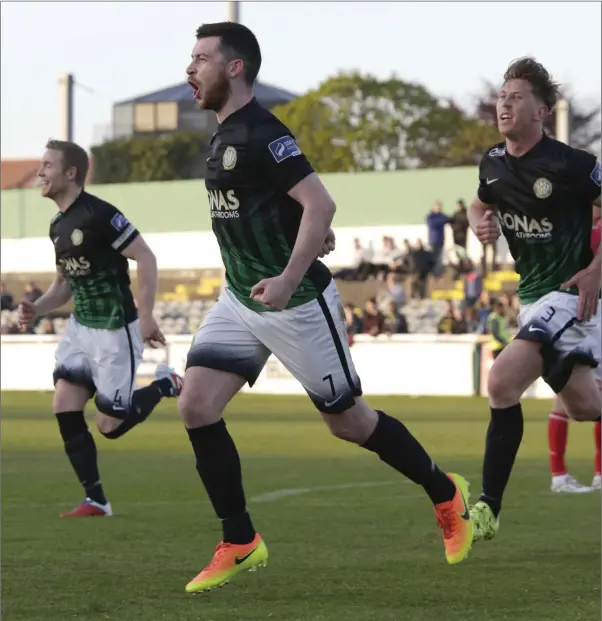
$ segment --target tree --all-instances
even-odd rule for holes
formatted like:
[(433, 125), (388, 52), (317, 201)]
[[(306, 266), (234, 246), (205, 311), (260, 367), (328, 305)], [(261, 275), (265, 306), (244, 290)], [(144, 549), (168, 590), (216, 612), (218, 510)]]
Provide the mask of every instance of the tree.
[(274, 113), (291, 128), (304, 152), (319, 172), (378, 170), (393, 170), (418, 166), (437, 165), (459, 131), (461, 123), (461, 113), (447, 103), (441, 102), (422, 85), (406, 82), (396, 77), (381, 81), (374, 77), (353, 72), (339, 74), (323, 82), (318, 89), (275, 109)]
[(204, 158), (208, 143), (207, 137), (197, 132), (177, 132), (161, 135), (135, 136), (131, 138), (107, 142), (91, 149), (94, 160), (94, 183), (115, 183), (161, 181), (202, 177)]
[[(601, 136), (600, 127), (600, 106), (592, 107), (578, 101), (568, 88), (563, 96), (569, 102), (570, 118), (570, 130), (569, 141), (571, 146), (587, 150), (598, 150)], [(498, 97), (498, 89), (489, 82), (484, 82), (483, 91), (479, 98), (477, 106), (477, 117), (495, 124), (497, 123), (496, 104)], [(545, 128), (549, 135), (556, 136), (556, 110), (555, 108), (545, 121)]]
[(327, 102), (323, 101), (317, 91), (310, 91), (291, 103), (277, 106), (271, 111), (292, 131), (303, 150), (317, 170), (324, 173), (333, 172), (351, 172), (358, 169), (354, 160), (353, 155), (347, 144), (348, 137), (337, 121), (336, 115), (331, 105)]
[(478, 118), (463, 118), (460, 130), (455, 137), (450, 146), (446, 154), (446, 165), (451, 166), (470, 166), (479, 164), (482, 157), (486, 150), (496, 143), (503, 140), (497, 129), (495, 124), (490, 121), (483, 120)]

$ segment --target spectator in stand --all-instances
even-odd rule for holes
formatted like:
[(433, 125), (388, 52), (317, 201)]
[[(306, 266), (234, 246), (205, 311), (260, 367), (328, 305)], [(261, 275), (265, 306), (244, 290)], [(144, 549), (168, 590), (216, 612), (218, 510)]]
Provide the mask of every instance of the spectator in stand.
[(433, 256), (434, 265), (433, 272), (434, 277), (438, 279), (442, 276), (443, 270), (443, 253), (445, 234), (445, 225), (449, 223), (451, 219), (442, 212), (442, 202), (436, 201), (426, 218), (428, 233), (428, 240)]
[(12, 294), (7, 290), (5, 282), (1, 280), (0, 285), (0, 302), (2, 311), (6, 310), (10, 311), (14, 309), (14, 298)]
[(390, 259), (389, 263), (387, 267), (387, 276), (391, 273), (402, 273), (404, 270), (403, 265), (404, 267), (405, 257), (406, 251), (399, 248), (392, 237), (389, 237)]
[(482, 273), (485, 278), (488, 272), (488, 260), (487, 262), (488, 249), (491, 249), (491, 267), (494, 272), (499, 270), (499, 266), (497, 263), (497, 240), (489, 244), (482, 244), (482, 256), (481, 263)]
[(48, 317), (43, 317), (40, 323), (35, 331), (37, 334), (44, 335), (52, 335), (56, 334), (52, 321)]
[(361, 317), (358, 316), (356, 308), (353, 304), (348, 303), (344, 307), (345, 319), (345, 323), (348, 335), (354, 335), (362, 332), (362, 322)]
[(511, 338), (508, 321), (506, 315), (506, 310), (507, 306), (500, 300), (493, 300), (491, 304), (491, 312), (488, 318), (488, 330), (491, 340), (491, 348), (494, 360), (510, 342)]
[(403, 243), (403, 249), (399, 251), (390, 267), (390, 271), (393, 271), (398, 274), (403, 275), (411, 275), (414, 271), (413, 250), (409, 241), (406, 238)]
[(483, 288), (482, 278), (475, 268), (473, 262), (468, 259), (466, 265), (468, 272), (463, 276), (464, 284), (464, 303), (466, 308), (469, 308), (475, 305), (481, 295)]
[(424, 299), (426, 296), (427, 280), (428, 276), (432, 269), (434, 261), (432, 253), (426, 250), (423, 245), (421, 240), (416, 241), (416, 248), (413, 253), (413, 258), (415, 273), (412, 281), (411, 296), (413, 298)]
[(393, 301), (391, 301), (388, 306), (388, 311), (384, 317), (383, 332), (389, 334), (408, 334), (408, 327), (406, 317), (399, 309), (398, 305)]
[(368, 335), (377, 336), (383, 332), (384, 320), (384, 315), (378, 310), (375, 298), (371, 298), (366, 302), (363, 317), (363, 333)]
[(391, 265), (396, 257), (400, 254), (396, 246), (392, 237), (387, 236), (383, 236), (381, 246), (377, 251), (375, 251), (372, 263), (372, 275), (380, 279), (384, 279), (388, 273)]
[(448, 306), (445, 313), (439, 322), (438, 327), (438, 334), (452, 334), (452, 330), (454, 317), (454, 311), (452, 303), (448, 301)]
[(509, 324), (511, 328), (518, 328), (518, 316), (520, 312), (520, 301), (517, 295), (513, 295), (510, 300), (509, 319)]
[(511, 296), (505, 293), (504, 293), (499, 296), (499, 302), (503, 308), (504, 315), (508, 322), (510, 327), (518, 325), (518, 319), (517, 314), (512, 304)]
[(371, 259), (372, 257), (372, 250), (370, 247), (366, 248), (363, 246), (359, 238), (354, 238), (354, 257), (352, 267), (344, 268), (336, 272), (333, 276), (336, 279), (352, 281), (365, 281), (372, 271)]
[(468, 327), (467, 322), (465, 318), (463, 310), (459, 308), (455, 308), (452, 314), (453, 318), (452, 323), (451, 333), (455, 335), (466, 334), (468, 333)]
[(377, 297), (378, 304), (379, 308), (383, 308), (391, 302), (395, 302), (399, 308), (406, 304), (406, 294), (405, 287), (399, 274), (391, 271), (387, 276), (383, 285)]
[(488, 334), (487, 321), (488, 317), (491, 311), (491, 303), (490, 296), (488, 291), (484, 290), (479, 297), (479, 300), (477, 304), (477, 308), (479, 315), (480, 333), (484, 334)]
[(465, 266), (468, 260), (467, 249), (468, 230), (469, 226), (466, 204), (463, 199), (458, 199), (457, 204), (457, 209), (454, 215), (451, 217), (450, 224), (452, 230), (455, 249), (459, 264), (458, 268), (461, 273), (464, 272)]
[(475, 306), (473, 306), (466, 309), (465, 313), (467, 328), (468, 333), (475, 334), (479, 334), (481, 331), (481, 326), (479, 312)]
[(25, 286), (24, 299), (32, 304), (35, 302), (41, 297), (43, 293), (36, 285), (32, 280)]

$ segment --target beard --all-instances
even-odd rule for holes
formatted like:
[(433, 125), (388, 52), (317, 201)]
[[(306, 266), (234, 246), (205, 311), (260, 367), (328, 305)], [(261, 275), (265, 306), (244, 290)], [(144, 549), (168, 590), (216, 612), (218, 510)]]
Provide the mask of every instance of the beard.
[(225, 75), (220, 75), (212, 85), (208, 89), (203, 89), (203, 93), (200, 101), (197, 102), (198, 107), (201, 109), (211, 110), (217, 112), (225, 106), (230, 95), (230, 87), (228, 79)]

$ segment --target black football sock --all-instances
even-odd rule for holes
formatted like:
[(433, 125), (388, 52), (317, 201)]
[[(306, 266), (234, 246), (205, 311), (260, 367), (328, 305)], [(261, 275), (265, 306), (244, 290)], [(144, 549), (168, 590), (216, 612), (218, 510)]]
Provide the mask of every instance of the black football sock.
[(164, 397), (169, 395), (167, 387), (163, 385), (170, 382), (165, 378), (161, 380), (157, 380), (146, 386), (135, 391), (132, 396), (130, 410), (132, 417), (136, 419), (136, 424), (144, 421)]
[(205, 487), (216, 514), (222, 521), (223, 541), (236, 544), (248, 544), (255, 538), (255, 531), (246, 508), (246, 502), (243, 487), (241, 462), (234, 442), (227, 429), (225, 421), (223, 419), (213, 424), (187, 430), (196, 458), (196, 469)]
[(168, 389), (163, 382), (169, 382), (168, 378), (152, 382), (149, 385), (135, 391), (132, 396), (130, 407), (120, 424), (113, 430), (109, 432), (100, 432), (109, 439), (117, 439), (123, 436), (138, 424), (145, 421), (156, 406), (162, 399), (166, 395), (163, 391)]
[(381, 411), (377, 411), (379, 418), (377, 425), (372, 434), (363, 447), (377, 454), (379, 458), (414, 482), (424, 487), (434, 505), (453, 499), (456, 492), (455, 486), (449, 477), (438, 468), (421, 445), (400, 421), (387, 415)]
[(523, 435), (523, 417), (521, 404), (519, 403), (507, 408), (491, 408), (491, 417), (486, 437), (486, 444), (483, 468), (482, 493), (480, 499), (488, 504), (496, 517), (500, 513), (503, 494), (509, 479)]
[(97, 463), (97, 453), (94, 439), (87, 426), (83, 411), (57, 412), (56, 417), (61, 435), (63, 439), (66, 453), (88, 497), (92, 500), (103, 505), (107, 503), (101, 483)]

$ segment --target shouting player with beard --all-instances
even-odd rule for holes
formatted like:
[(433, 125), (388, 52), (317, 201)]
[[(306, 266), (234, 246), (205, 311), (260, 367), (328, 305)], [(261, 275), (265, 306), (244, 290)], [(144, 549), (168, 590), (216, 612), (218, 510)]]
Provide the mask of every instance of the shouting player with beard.
[(196, 468), (224, 531), (212, 561), (185, 588), (190, 593), (205, 591), (225, 583), (241, 571), (265, 564), (268, 554), (266, 544), (255, 529), (246, 506), (239, 455), (223, 418), (224, 408), (246, 383), (252, 386), (272, 352), (304, 388), (334, 435), (376, 454), (381, 460), (425, 489), (433, 504), (437, 520), (442, 530), (447, 561), (456, 564), (466, 558), (472, 542), (472, 525), (466, 504), (468, 496), (467, 482), (459, 475), (447, 475), (436, 466), (420, 444), (399, 420), (369, 407), (363, 399), (361, 385), (349, 352), (341, 300), (329, 269), (316, 258), (333, 249), (334, 237), (330, 227), (335, 210), (335, 204), (287, 127), (255, 100), (252, 89), (262, 61), (257, 39), (249, 29), (237, 23), (217, 23), (200, 26), (187, 75), (200, 108), (216, 111), (219, 126), (211, 141), (205, 181), (210, 204), (212, 223), (226, 270), (226, 288), (196, 334), (188, 356), (184, 384), (179, 406), (196, 458)]

